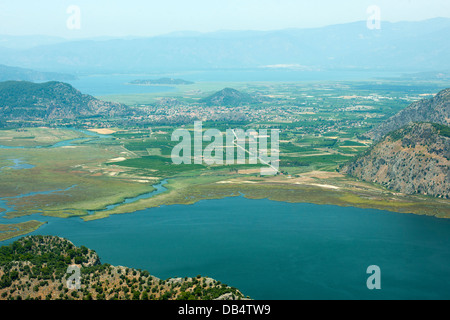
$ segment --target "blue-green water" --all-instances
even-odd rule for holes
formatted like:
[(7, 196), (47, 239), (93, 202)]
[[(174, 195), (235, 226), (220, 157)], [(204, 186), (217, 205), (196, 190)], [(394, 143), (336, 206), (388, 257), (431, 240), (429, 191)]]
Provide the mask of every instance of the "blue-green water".
[(142, 74), (138, 75), (128, 74), (113, 74), (81, 76), (76, 80), (67, 81), (72, 85), (83, 93), (98, 96), (102, 96), (122, 94), (134, 94), (155, 93), (174, 92), (178, 91), (177, 86), (172, 87), (167, 85), (147, 86), (129, 85), (128, 83), (135, 80), (157, 79), (163, 77), (180, 78), (191, 81), (198, 82), (214, 82), (218, 81), (227, 82), (238, 82), (269, 81), (273, 82), (296, 81), (358, 81), (362, 80), (401, 76), (400, 72), (365, 71), (345, 71), (341, 70), (329, 71), (305, 71), (282, 69), (251, 68), (249, 69), (223, 69), (183, 71), (164, 73)]
[(6, 159), (14, 163), (14, 165), (0, 167), (0, 171), (1, 171), (6, 168), (8, 168), (14, 170), (30, 169), (35, 167), (35, 166), (30, 164), (24, 163), (23, 159)]
[[(80, 218), (62, 219), (34, 216), (39, 220), (50, 222), (32, 234), (57, 235), (70, 239), (77, 245), (84, 245), (97, 251), (104, 263), (144, 269), (161, 278), (202, 275), (211, 277), (238, 288), (245, 294), (255, 299), (450, 299), (450, 220), (443, 220), (430, 217), (394, 213), (376, 210), (305, 204), (296, 204), (263, 200), (250, 200), (243, 197), (235, 197), (218, 200), (201, 201), (191, 206), (176, 205), (160, 207), (84, 223)], [(369, 265), (378, 265), (381, 270), (381, 290), (370, 291), (366, 286), (368, 275), (366, 271)]]
[[(149, 209), (130, 214), (117, 215), (101, 220), (86, 222), (78, 218), (62, 219), (37, 215), (12, 219), (6, 223), (17, 223), (33, 219), (49, 222), (32, 234), (56, 235), (64, 237), (79, 245), (84, 245), (97, 251), (103, 262), (144, 269), (161, 278), (202, 275), (209, 276), (240, 289), (245, 294), (255, 299), (450, 299), (450, 220), (373, 210), (308, 204), (295, 204), (262, 200), (250, 200), (243, 197), (233, 197), (228, 199), (203, 201), (191, 206), (175, 205)], [(371, 265), (378, 265), (381, 269), (381, 290), (371, 291), (366, 288), (367, 268)], [(153, 196), (165, 190), (163, 181), (154, 192), (123, 201), (127, 203)], [(0, 208), (6, 209), (0, 216), (15, 209), (8, 205), (9, 198), (0, 198)], [(12, 159), (15, 165), (10, 167), (17, 170), (30, 168), (20, 159)], [(35, 195), (65, 191), (69, 189), (45, 191), (15, 197), (31, 197)], [(59, 142), (50, 148), (70, 145), (80, 139)], [(96, 138), (109, 138), (89, 132), (84, 132)], [(10, 243), (16, 239), (0, 242), (1, 246)], [(106, 210), (114, 208), (116, 204), (109, 206)]]
[(88, 211), (88, 214), (94, 214), (99, 212), (103, 212), (111, 210), (121, 205), (135, 202), (142, 199), (147, 199), (164, 192), (168, 190), (163, 185), (167, 184), (167, 180), (163, 180), (159, 184), (152, 186), (156, 189), (154, 191), (140, 195), (131, 198), (127, 198), (123, 201), (119, 203), (108, 205), (104, 210), (94, 211)]
[(83, 76), (76, 80), (67, 81), (72, 85), (83, 93), (98, 96), (121, 94), (142, 94), (146, 93), (169, 92), (177, 91), (176, 87), (164, 86), (149, 86), (129, 85), (128, 83), (134, 80), (141, 79), (148, 79), (147, 77), (135, 75), (120, 75), (108, 74), (110, 75)]

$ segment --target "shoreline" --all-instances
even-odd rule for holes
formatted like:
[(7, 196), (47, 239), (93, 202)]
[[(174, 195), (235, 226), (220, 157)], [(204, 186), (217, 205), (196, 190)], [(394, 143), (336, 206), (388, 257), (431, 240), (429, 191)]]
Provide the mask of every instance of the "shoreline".
[[(347, 191), (335, 186), (314, 184), (308, 184), (296, 185), (296, 193), (303, 196), (293, 198), (282, 194), (286, 190), (285, 186), (270, 186), (262, 184), (257, 185), (253, 184), (249, 185), (244, 182), (240, 184), (234, 183), (217, 182), (221, 187), (221, 192), (214, 194), (202, 194), (198, 197), (190, 196), (186, 193), (186, 189), (171, 189), (169, 184), (166, 192), (151, 198), (137, 201), (130, 204), (125, 204), (108, 211), (103, 214), (86, 216), (81, 218), (86, 221), (96, 220), (105, 218), (115, 214), (130, 214), (139, 211), (169, 205), (192, 205), (203, 200), (215, 200), (242, 195), (246, 198), (255, 200), (262, 199), (268, 199), (273, 201), (293, 203), (308, 203), (320, 205), (333, 205), (341, 207), (353, 207), (363, 209), (372, 209), (388, 211), (396, 213), (403, 213), (419, 215), (424, 215), (441, 219), (450, 219), (450, 204), (433, 198), (435, 202), (430, 208), (429, 204), (421, 203), (423, 196), (413, 196), (403, 195), (400, 199), (392, 200), (390, 199), (394, 194), (379, 195), (379, 199), (372, 199)], [(200, 188), (205, 188), (209, 191), (213, 190), (213, 185), (201, 185)], [(260, 192), (251, 189), (251, 187), (268, 188), (271, 190), (263, 190)], [(189, 187), (189, 191), (194, 190)]]
[[(8, 210), (0, 207), (0, 216), (10, 219), (31, 217), (38, 213), (41, 217), (64, 218), (78, 217), (85, 222), (103, 219), (118, 214), (132, 214), (139, 211), (165, 206), (176, 205), (193, 205), (203, 200), (216, 200), (238, 196), (242, 196), (250, 200), (257, 200), (266, 199), (271, 201), (293, 203), (308, 203), (318, 205), (328, 205), (342, 207), (353, 207), (363, 209), (372, 209), (396, 213), (422, 215), (443, 219), (450, 219), (450, 204), (444, 200), (417, 195), (404, 195), (364, 184), (367, 188), (363, 190), (351, 190), (327, 179), (318, 179), (313, 182), (303, 176), (296, 179), (283, 180), (279, 178), (269, 181), (256, 178), (253, 182), (251, 177), (233, 178), (226, 180), (222, 178), (211, 177), (199, 184), (193, 184), (189, 178), (173, 179), (162, 179), (152, 186), (153, 190), (139, 194), (135, 196), (125, 197), (94, 210), (65, 209), (57, 210), (41, 210), (24, 216), (7, 216)], [(317, 175), (319, 173), (308, 173), (308, 177)], [(352, 180), (344, 180), (344, 183), (348, 183)], [(318, 172), (322, 175), (330, 173)]]
[[(311, 204), (321, 206), (335, 206), (343, 208), (349, 208), (368, 209), (401, 214), (410, 214), (420, 216), (425, 216), (438, 219), (450, 219), (450, 213), (442, 215), (438, 214), (428, 214), (413, 212), (406, 210), (395, 210), (391, 208), (370, 205), (346, 203), (347, 204), (340, 204), (328, 202), (310, 201), (313, 199), (306, 199), (294, 201), (288, 201), (275, 197), (250, 195), (239, 191), (237, 193), (208, 198), (196, 199), (190, 199), (190, 201), (183, 202), (161, 203), (160, 204), (146, 207), (138, 208), (132, 211), (128, 211), (113, 212), (117, 208), (120, 210), (121, 205), (111, 210), (100, 211), (100, 214), (59, 217), (58, 216), (46, 215), (42, 213), (38, 214), (42, 217), (48, 216), (56, 219), (79, 218), (86, 222), (94, 221), (108, 218), (112, 215), (127, 214), (133, 214), (142, 211), (165, 206), (177, 205), (182, 206), (189, 206), (194, 205), (201, 201), (216, 200), (237, 197), (242, 197), (248, 200), (267, 200), (277, 202), (282, 202), (294, 204)], [(0, 244), (4, 241), (20, 236), (28, 234), (37, 230), (42, 226), (49, 223), (49, 221), (42, 221), (30, 220), (14, 224), (0, 224), (0, 226), (12, 226), (34, 222), (38, 222), (39, 224), (35, 229), (18, 234), (14, 234), (1, 240), (0, 239)], [(158, 194), (164, 195), (168, 190)], [(131, 205), (137, 202), (134, 202), (130, 203)]]

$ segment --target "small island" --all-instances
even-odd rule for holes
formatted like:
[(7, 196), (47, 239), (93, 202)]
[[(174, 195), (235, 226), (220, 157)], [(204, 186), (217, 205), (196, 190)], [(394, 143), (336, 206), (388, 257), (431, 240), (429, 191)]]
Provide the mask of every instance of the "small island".
[(128, 83), (130, 85), (139, 85), (143, 86), (158, 85), (189, 85), (194, 84), (194, 82), (188, 81), (182, 79), (164, 78), (158, 78), (160, 79), (146, 80), (134, 80)]

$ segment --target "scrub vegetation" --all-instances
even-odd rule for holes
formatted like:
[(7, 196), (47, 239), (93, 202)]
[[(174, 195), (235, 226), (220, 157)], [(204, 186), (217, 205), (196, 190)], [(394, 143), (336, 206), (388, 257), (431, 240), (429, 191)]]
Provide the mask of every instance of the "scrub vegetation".
[[(0, 247), (0, 300), (211, 300), (215, 299), (224, 300), (235, 300), (248, 299), (237, 289), (210, 278), (199, 275), (193, 277), (173, 278), (163, 280), (151, 275), (149, 271), (101, 263), (100, 259), (96, 252), (84, 246), (77, 247), (66, 239), (50, 236), (29, 236), (20, 239), (7, 246)], [(67, 271), (69, 266), (76, 266), (80, 269), (79, 288), (69, 287), (67, 282), (71, 276)]]

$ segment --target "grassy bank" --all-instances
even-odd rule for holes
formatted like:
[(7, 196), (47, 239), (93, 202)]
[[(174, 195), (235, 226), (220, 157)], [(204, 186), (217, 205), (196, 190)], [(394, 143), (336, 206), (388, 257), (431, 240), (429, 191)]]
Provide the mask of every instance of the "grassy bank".
[[(114, 214), (128, 213), (161, 206), (178, 204), (191, 205), (201, 200), (214, 199), (244, 195), (248, 199), (266, 199), (294, 203), (309, 203), (376, 209), (395, 212), (434, 216), (441, 218), (450, 218), (450, 207), (447, 201), (420, 196), (398, 195), (382, 189), (378, 189), (368, 185), (364, 188), (359, 188), (357, 184), (352, 184), (353, 181), (336, 181), (330, 186), (338, 189), (333, 189), (328, 185), (318, 186), (313, 183), (295, 184), (288, 182), (280, 182), (262, 181), (258, 178), (247, 180), (221, 181), (214, 179), (200, 183), (195, 183), (196, 178), (186, 178), (175, 180), (171, 180), (167, 186), (168, 191), (149, 199), (145, 199), (134, 203), (123, 205), (112, 210), (89, 216), (82, 217), (87, 221), (104, 218)], [(340, 186), (346, 183), (350, 185), (344, 188)]]
[(41, 222), (32, 220), (34, 221), (29, 221), (21, 223), (11, 224), (0, 224), (0, 241), (3, 241), (16, 237), (30, 233), (36, 230), (46, 222)]

